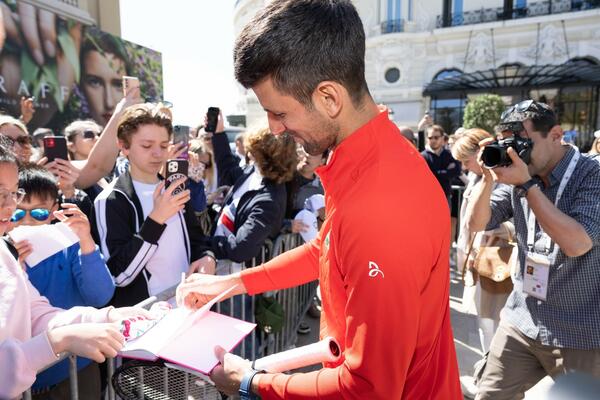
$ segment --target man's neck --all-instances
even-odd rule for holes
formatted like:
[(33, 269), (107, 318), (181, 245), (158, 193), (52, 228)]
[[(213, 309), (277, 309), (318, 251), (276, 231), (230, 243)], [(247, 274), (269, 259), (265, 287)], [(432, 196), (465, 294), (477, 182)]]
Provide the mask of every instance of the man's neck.
[(368, 95), (363, 98), (362, 104), (356, 109), (351, 103), (346, 111), (343, 111), (345, 115), (341, 115), (339, 119), (340, 127), (340, 131), (336, 139), (335, 148), (346, 138), (377, 116), (380, 112), (378, 106)]
[(132, 164), (130, 162), (130, 174), (133, 180), (141, 183), (148, 184), (154, 184), (159, 182), (159, 178), (158, 178), (157, 174), (149, 174), (142, 171)]
[(443, 147), (439, 147), (437, 150), (430, 147), (431, 146), (426, 146), (427, 149), (432, 152), (439, 156), (442, 152), (444, 148)]
[(542, 172), (538, 173), (538, 175), (542, 180), (545, 186), (548, 187), (550, 183), (549, 178), (552, 172), (560, 162), (564, 158), (567, 153), (569, 149), (569, 145), (561, 145), (560, 149), (556, 151), (552, 158), (545, 168)]

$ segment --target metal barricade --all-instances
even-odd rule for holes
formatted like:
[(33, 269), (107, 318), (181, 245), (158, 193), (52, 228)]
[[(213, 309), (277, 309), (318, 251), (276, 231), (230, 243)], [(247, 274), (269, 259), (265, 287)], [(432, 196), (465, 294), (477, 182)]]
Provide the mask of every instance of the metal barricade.
[[(285, 317), (283, 328), (280, 332), (272, 333), (255, 330), (244, 340), (234, 352), (244, 358), (253, 359), (294, 347), (297, 337), (297, 330), (315, 295), (318, 285), (315, 281), (298, 287), (280, 290), (268, 294), (276, 297), (277, 301), (282, 305)], [(220, 395), (216, 392), (215, 388), (203, 381), (198, 381), (198, 377), (187, 372), (160, 367), (138, 380), (138, 399), (144, 399), (149, 397), (143, 393), (146, 388), (162, 387), (161, 395), (168, 396), (159, 398), (169, 398), (169, 388), (176, 386), (186, 392), (185, 399), (220, 399)], [(273, 242), (267, 241), (257, 257), (244, 264), (244, 268), (253, 268), (303, 243), (301, 236), (297, 234), (282, 234)], [(255, 323), (255, 316), (256, 296), (241, 295), (224, 301), (216, 305), (216, 311), (234, 317)], [(69, 375), (72, 400), (78, 400), (77, 358), (73, 355), (66, 355), (60, 360), (69, 357)], [(116, 400), (116, 395), (110, 381), (116, 368), (123, 362), (121, 358), (107, 360), (107, 373), (108, 379), (104, 398), (108, 400)], [(166, 301), (175, 297), (176, 285), (137, 304), (138, 307), (149, 308), (157, 301)], [(23, 395), (23, 399), (31, 400), (31, 393), (29, 389)]]

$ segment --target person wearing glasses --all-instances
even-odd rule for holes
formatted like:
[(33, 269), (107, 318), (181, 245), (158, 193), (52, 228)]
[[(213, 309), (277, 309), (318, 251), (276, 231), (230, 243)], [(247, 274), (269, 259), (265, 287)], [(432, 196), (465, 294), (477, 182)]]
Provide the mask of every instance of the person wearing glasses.
[(102, 127), (92, 120), (78, 120), (71, 123), (64, 129), (65, 137), (67, 138), (69, 151), (71, 160), (87, 160), (90, 152), (96, 142), (102, 131)]
[(448, 202), (449, 207), (451, 206), (452, 184), (452, 180), (460, 175), (462, 171), (461, 165), (452, 155), (450, 151), (446, 148), (445, 135), (444, 129), (439, 125), (433, 125), (426, 128), (427, 140), (425, 150), (421, 153), (428, 165), (430, 169), (440, 184)]
[[(40, 226), (50, 224), (56, 219), (68, 225), (79, 238), (79, 242), (49, 257), (35, 265), (29, 265), (26, 261), (35, 244), (25, 240), (13, 244), (18, 252), (18, 259), (33, 286), (55, 306), (63, 308), (78, 306), (102, 307), (107, 304), (114, 294), (115, 288), (112, 277), (98, 248), (93, 241), (90, 231), (90, 224), (86, 215), (73, 204), (63, 203), (59, 212), (58, 195), (58, 183), (54, 175), (40, 166), (30, 164), (22, 167), (19, 172), (19, 187), (26, 193), (11, 218), (12, 227), (27, 226)], [(69, 361), (65, 360), (60, 363), (39, 374), (32, 388), (33, 398), (52, 397), (69, 387)], [(85, 358), (78, 358), (79, 383), (84, 391), (83, 398), (97, 398), (100, 394), (100, 378), (98, 365)]]
[(5, 137), (11, 141), (12, 145), (12, 149), (20, 162), (28, 162), (33, 154), (32, 147), (32, 139), (25, 125), (19, 120), (7, 115), (0, 115), (0, 135)]
[[(14, 248), (5, 241), (0, 239), (0, 398), (19, 398), (21, 393), (31, 386), (35, 380), (37, 372), (57, 361), (59, 353), (68, 352), (102, 363), (107, 357), (115, 357), (125, 341), (116, 323), (127, 318), (152, 318), (146, 310), (136, 308), (118, 309), (111, 307), (96, 309), (89, 307), (76, 307), (66, 310), (50, 305), (46, 297), (40, 295), (38, 291), (31, 283), (12, 252)], [(10, 220), (27, 193), (17, 186), (19, 182), (17, 160), (10, 149), (0, 144), (0, 237), (4, 235), (12, 224)], [(82, 228), (82, 224), (75, 223), (81, 218), (71, 218), (71, 213), (65, 211), (60, 218), (69, 220), (74, 229)], [(43, 213), (37, 211), (32, 213), (40, 218)], [(80, 398), (100, 398), (81, 395)], [(79, 385), (80, 394), (86, 389)]]
[[(598, 271), (600, 253), (600, 164), (587, 156), (582, 156), (577, 148), (562, 141), (563, 132), (555, 114), (548, 105), (528, 99), (508, 109), (503, 115), (501, 125), (515, 135), (532, 140), (533, 146), (529, 163), (525, 163), (511, 147), (507, 151), (511, 164), (488, 169), (480, 159), (483, 173), (481, 181), (474, 187), (467, 214), (468, 226), (472, 232), (494, 229), (512, 217), (514, 221), (518, 250), (517, 271), (512, 277), (514, 286), (501, 313), (501, 321), (491, 343), (486, 365), (478, 385), (477, 399), (521, 399), (526, 391), (547, 375), (554, 377), (572, 371), (581, 371), (600, 378), (600, 275)], [(495, 182), (508, 185), (492, 191)], [(489, 139), (482, 142), (483, 151), (493, 140)]]

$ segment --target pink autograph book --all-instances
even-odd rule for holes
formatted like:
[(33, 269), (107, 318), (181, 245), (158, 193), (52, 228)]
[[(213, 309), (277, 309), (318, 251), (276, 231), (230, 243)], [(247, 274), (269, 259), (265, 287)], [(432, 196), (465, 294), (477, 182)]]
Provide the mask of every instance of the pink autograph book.
[(187, 369), (199, 372), (207, 376), (218, 363), (214, 350), (216, 346), (220, 346), (230, 351), (246, 337), (255, 328), (255, 324), (244, 321), (210, 311), (211, 307), (228, 293), (236, 287), (234, 286), (219, 295), (201, 308), (195, 311), (181, 307), (170, 310), (159, 322), (141, 336), (127, 342), (118, 354), (123, 357), (144, 360), (155, 361), (159, 358)]

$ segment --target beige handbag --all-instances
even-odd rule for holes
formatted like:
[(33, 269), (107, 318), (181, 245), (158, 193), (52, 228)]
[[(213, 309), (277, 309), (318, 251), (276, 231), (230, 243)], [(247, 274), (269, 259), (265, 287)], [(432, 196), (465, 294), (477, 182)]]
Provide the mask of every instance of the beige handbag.
[(512, 291), (512, 282), (510, 278), (511, 270), (510, 262), (513, 251), (516, 251), (516, 244), (510, 231), (506, 225), (502, 224), (506, 230), (508, 235), (508, 241), (494, 234), (488, 235), (486, 242), (481, 245), (477, 251), (475, 257), (469, 262), (474, 243), (475, 235), (471, 241), (471, 245), (465, 262), (471, 269), (475, 271), (480, 278), (482, 288), (488, 291), (496, 293), (504, 293)]

